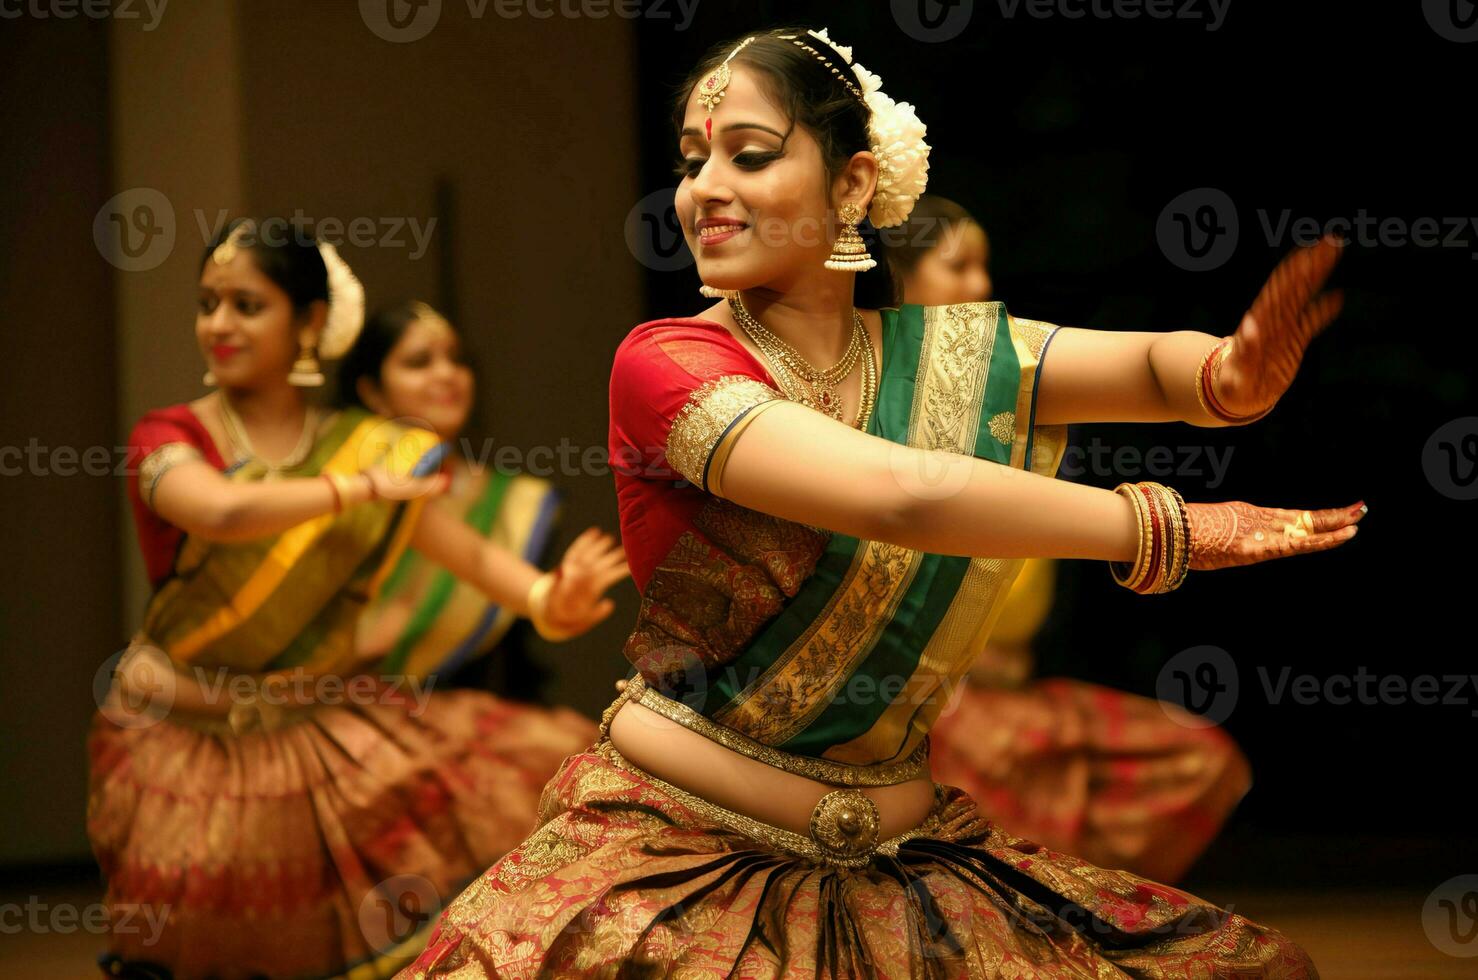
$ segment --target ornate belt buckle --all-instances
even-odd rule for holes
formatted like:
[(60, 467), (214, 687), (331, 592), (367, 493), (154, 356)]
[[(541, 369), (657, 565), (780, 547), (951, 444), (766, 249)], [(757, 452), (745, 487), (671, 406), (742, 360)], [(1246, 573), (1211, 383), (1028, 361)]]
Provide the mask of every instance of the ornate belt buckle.
[(809, 824), (810, 835), (828, 862), (848, 867), (861, 867), (871, 862), (878, 843), (880, 820), (877, 805), (860, 790), (847, 788), (831, 792), (822, 797), (814, 809)]

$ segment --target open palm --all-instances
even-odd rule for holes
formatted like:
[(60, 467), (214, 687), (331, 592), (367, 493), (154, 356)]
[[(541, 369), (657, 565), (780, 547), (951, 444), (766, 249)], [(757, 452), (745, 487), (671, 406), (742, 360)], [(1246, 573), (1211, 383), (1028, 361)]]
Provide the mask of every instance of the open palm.
[(1319, 292), (1339, 258), (1342, 247), (1338, 240), (1327, 236), (1311, 246), (1300, 247), (1279, 263), (1238, 327), (1219, 362), (1212, 367), (1214, 392), (1224, 408), (1234, 416), (1251, 417), (1270, 409), (1290, 387), (1310, 343), (1339, 313), (1343, 301), (1339, 291)]

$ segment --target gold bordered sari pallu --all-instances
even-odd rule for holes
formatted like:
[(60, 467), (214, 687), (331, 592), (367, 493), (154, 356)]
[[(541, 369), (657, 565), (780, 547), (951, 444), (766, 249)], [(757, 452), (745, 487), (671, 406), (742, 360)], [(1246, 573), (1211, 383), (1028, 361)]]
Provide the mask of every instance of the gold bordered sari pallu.
[[(694, 521), (700, 535), (686, 534), (651, 578), (639, 621), (625, 651), (649, 683), (643, 704), (680, 699), (693, 726), (716, 738), (732, 733), (784, 753), (837, 763), (836, 782), (847, 768), (898, 764), (922, 752), (925, 735), (982, 647), (1023, 560), (942, 556), (792, 525), (714, 497)], [(868, 433), (910, 447), (966, 454), (1048, 476), (1055, 474), (1065, 445), (1065, 427), (1033, 424), (1037, 377), (1054, 326), (1010, 317), (1000, 302), (925, 308), (912, 305), (882, 312), (884, 355), (877, 402)], [(763, 400), (757, 392), (735, 415), (733, 396), (747, 389), (701, 388), (669, 437), (669, 459), (687, 460), (685, 477), (706, 488), (713, 458), (725, 453), (726, 439)], [(937, 474), (898, 472), (898, 478), (925, 496), (951, 492)], [(719, 414), (729, 421), (724, 430), (713, 424)]]
[[(191, 535), (183, 541), (173, 575), (157, 590), (146, 612), (143, 635), (167, 654), (177, 667), (217, 667), (253, 673), (299, 668), (314, 673), (352, 673), (355, 665), (354, 622), (407, 545), (425, 499), (406, 502), (374, 501), (312, 519), (271, 537), (246, 542), (212, 543)], [(383, 464), (393, 476), (407, 477), (439, 443), (435, 433), (401, 426), (359, 410), (344, 410), (330, 420), (304, 463), (280, 472), (286, 478), (358, 473)], [(244, 483), (270, 478), (269, 470), (253, 459), (226, 472), (229, 479)]]
[[(424, 677), (452, 671), (495, 646), (518, 618), (510, 611), (490, 602), (481, 592), (415, 551), (407, 548), (361, 620), (361, 647), (385, 651), (380, 668), (383, 674)], [(481, 536), (537, 565), (543, 554), (559, 508), (560, 494), (546, 479), (489, 469), (464, 467), (457, 477), (466, 483), (430, 504), (450, 510)]]

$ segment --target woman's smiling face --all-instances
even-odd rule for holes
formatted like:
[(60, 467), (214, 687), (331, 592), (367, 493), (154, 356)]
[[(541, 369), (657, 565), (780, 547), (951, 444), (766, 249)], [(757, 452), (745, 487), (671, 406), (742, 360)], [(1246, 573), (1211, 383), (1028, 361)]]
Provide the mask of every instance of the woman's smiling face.
[(786, 288), (799, 273), (820, 268), (830, 253), (832, 239), (827, 222), (831, 192), (820, 144), (776, 105), (751, 69), (735, 64), (722, 99), (712, 114), (712, 141), (707, 137), (709, 114), (697, 98), (698, 87), (688, 98), (679, 145), (681, 156), (675, 206), (689, 247), (696, 258), (700, 277), (706, 284), (722, 289)]
[(196, 323), (196, 339), (207, 365), (222, 387), (253, 389), (284, 383), (299, 350), (301, 340), (316, 337), (316, 328), (305, 329), (314, 318), (299, 317), (289, 296), (259, 269), (250, 250), (240, 249), (229, 262), (222, 264), (210, 259), (205, 262), (199, 282)]

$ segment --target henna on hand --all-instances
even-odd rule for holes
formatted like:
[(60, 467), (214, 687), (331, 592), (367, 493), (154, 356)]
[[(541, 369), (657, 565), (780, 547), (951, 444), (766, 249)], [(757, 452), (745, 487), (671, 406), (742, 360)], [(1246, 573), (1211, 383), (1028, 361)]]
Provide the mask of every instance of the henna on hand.
[(1190, 534), (1190, 567), (1194, 570), (1207, 570), (1239, 566), (1302, 553), (1327, 550), (1348, 541), (1356, 532), (1355, 525), (1368, 510), (1362, 501), (1350, 507), (1308, 511), (1261, 507), (1239, 501), (1186, 505)]
[(1339, 259), (1342, 245), (1328, 235), (1312, 246), (1300, 247), (1279, 263), (1235, 332), (1225, 353), (1210, 364), (1212, 392), (1227, 411), (1238, 416), (1254, 416), (1269, 410), (1291, 386), (1308, 346), (1337, 316), (1343, 303), (1340, 292), (1318, 293)]

